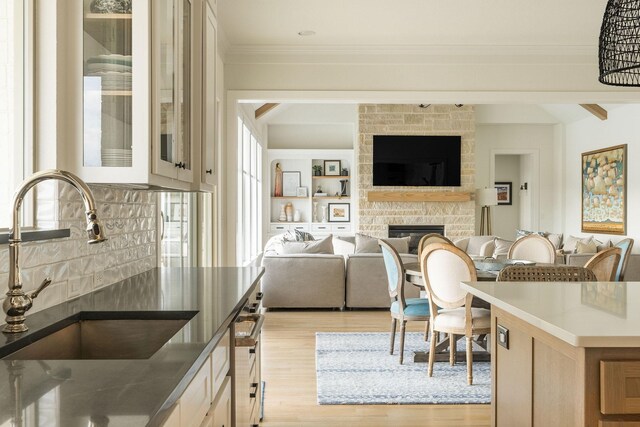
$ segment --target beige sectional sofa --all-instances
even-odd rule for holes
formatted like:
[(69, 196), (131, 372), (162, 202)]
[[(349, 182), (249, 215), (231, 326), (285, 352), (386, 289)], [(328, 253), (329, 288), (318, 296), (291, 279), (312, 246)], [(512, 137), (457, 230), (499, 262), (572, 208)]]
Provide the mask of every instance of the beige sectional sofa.
[(262, 279), (263, 306), (269, 308), (343, 308), (345, 299), (345, 264), (344, 257), (340, 255), (318, 254), (290, 254), (265, 256), (261, 261), (266, 271)]

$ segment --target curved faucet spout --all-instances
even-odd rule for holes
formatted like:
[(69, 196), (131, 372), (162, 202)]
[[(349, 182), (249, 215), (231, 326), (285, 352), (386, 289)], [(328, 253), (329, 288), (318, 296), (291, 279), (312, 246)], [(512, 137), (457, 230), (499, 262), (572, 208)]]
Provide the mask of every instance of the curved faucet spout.
[(29, 190), (42, 181), (51, 180), (59, 180), (71, 184), (80, 194), (84, 203), (87, 225), (88, 243), (99, 243), (105, 241), (103, 230), (96, 213), (96, 204), (92, 193), (87, 184), (74, 174), (60, 170), (46, 170), (34, 174), (23, 182), (14, 195), (12, 207), (12, 226), (10, 230), (9, 249), (9, 279), (7, 297), (3, 303), (7, 324), (2, 331), (6, 333), (24, 332), (28, 329), (24, 323), (25, 319), (25, 312), (31, 308), (35, 297), (46, 285), (42, 286), (37, 292), (29, 296), (22, 291), (22, 286), (19, 263), (19, 250), (21, 242), (20, 212), (25, 197)]

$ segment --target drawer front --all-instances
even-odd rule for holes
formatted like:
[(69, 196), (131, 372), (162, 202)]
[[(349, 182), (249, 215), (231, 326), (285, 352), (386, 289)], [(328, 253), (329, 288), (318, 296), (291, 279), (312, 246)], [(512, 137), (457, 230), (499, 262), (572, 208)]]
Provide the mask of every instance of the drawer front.
[(224, 380), (219, 394), (216, 398), (211, 407), (206, 419), (203, 423), (202, 427), (231, 427), (231, 406), (232, 402), (231, 397), (231, 383), (230, 378), (228, 375)]
[(180, 405), (179, 400), (173, 407), (169, 416), (162, 426), (165, 427), (180, 427)]
[(286, 224), (271, 224), (270, 227), (270, 233), (275, 234), (283, 233), (287, 231), (288, 231), (290, 226)]
[(339, 225), (341, 224), (332, 224), (331, 227), (332, 232), (339, 233), (350, 233), (351, 231), (351, 225), (349, 224), (345, 224)]
[(212, 353), (212, 389), (211, 396), (215, 398), (222, 386), (228, 373), (230, 365), (230, 331), (228, 330), (223, 337)]
[(211, 355), (203, 365), (185, 391), (180, 399), (180, 414), (181, 426), (187, 427), (200, 426), (210, 407), (211, 403)]
[(331, 225), (327, 224), (312, 224), (312, 232), (328, 233), (331, 232)]
[(640, 361), (600, 361), (600, 402), (602, 414), (640, 414)]
[(309, 228), (308, 224), (297, 224), (291, 226), (291, 229), (296, 230), (308, 232), (309, 230)]

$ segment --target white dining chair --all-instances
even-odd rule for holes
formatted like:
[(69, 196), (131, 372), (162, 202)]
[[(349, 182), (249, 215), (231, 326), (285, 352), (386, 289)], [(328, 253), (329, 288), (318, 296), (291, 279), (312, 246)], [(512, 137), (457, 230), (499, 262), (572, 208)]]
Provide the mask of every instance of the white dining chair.
[(510, 248), (508, 254), (508, 259), (524, 260), (538, 263), (553, 264), (555, 263), (556, 255), (556, 250), (550, 240), (537, 234), (532, 234), (517, 240), (516, 240)]

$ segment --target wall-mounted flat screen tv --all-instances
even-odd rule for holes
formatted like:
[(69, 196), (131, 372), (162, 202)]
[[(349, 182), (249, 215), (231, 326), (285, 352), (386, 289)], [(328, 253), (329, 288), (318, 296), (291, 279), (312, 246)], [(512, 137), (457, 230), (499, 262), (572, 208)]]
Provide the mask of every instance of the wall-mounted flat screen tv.
[(407, 136), (373, 135), (373, 186), (461, 186), (461, 136)]

